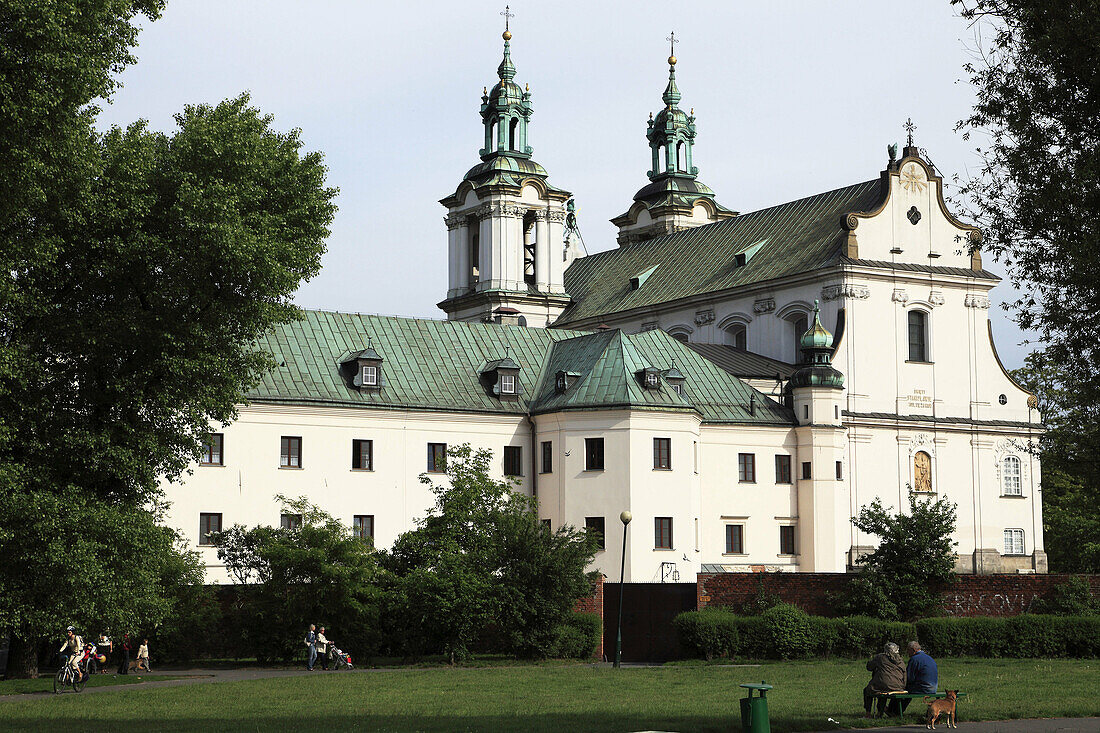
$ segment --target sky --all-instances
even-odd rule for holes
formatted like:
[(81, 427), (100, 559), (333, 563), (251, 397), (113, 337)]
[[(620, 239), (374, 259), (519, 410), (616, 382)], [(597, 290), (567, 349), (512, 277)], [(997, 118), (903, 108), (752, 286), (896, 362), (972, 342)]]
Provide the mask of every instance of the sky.
[[(608, 220), (626, 211), (645, 179), (650, 157), (645, 135), (647, 115), (659, 110), (668, 72), (669, 32), (675, 30), (680, 107), (696, 110), (698, 134), (693, 155), (700, 177), (726, 208), (746, 212), (877, 177), (886, 164), (888, 143), (903, 142), (906, 118), (916, 123), (915, 139), (948, 180), (978, 169), (974, 146), (953, 129), (972, 107), (975, 96), (963, 70), (977, 44), (974, 32), (945, 0), (897, 2), (842, 0), (823, 2), (717, 0), (605, 2), (512, 0), (512, 55), (519, 83), (530, 85), (534, 110), (528, 139), (553, 184), (574, 193), (581, 232), (590, 253), (615, 247), (615, 229)], [(476, 163), (483, 135), (479, 110), (482, 87), (494, 85), (502, 52), (503, 4), (483, 0), (401, 3), (360, 0), (170, 0), (162, 19), (144, 25), (136, 52), (139, 62), (121, 74), (123, 87), (101, 113), (100, 126), (126, 125), (140, 118), (169, 133), (176, 127), (172, 116), (187, 104), (214, 103), (247, 91), (278, 129), (299, 128), (307, 150), (323, 151), (329, 171), (328, 184), (341, 189), (321, 274), (300, 288), (295, 301), (306, 308), (443, 318), (435, 304), (447, 294), (447, 236), (440, 199), (454, 192), (466, 171)], [(994, 290), (990, 314), (1000, 355), (1009, 368), (1020, 366), (1030, 346), (999, 304), (1014, 297), (1006, 282)], [(1004, 274), (988, 255), (987, 268)]]

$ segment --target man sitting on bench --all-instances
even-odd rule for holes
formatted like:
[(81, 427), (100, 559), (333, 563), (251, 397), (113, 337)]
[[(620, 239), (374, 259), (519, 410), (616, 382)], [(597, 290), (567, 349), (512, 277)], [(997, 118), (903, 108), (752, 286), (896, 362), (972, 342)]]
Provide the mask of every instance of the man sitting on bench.
[[(872, 717), (872, 704), (877, 693), (901, 692), (906, 689), (905, 665), (896, 644), (890, 642), (885, 644), (883, 652), (876, 655), (865, 666), (872, 674), (870, 682), (864, 690), (864, 705), (867, 718)], [(877, 706), (877, 713), (880, 718), (887, 712), (896, 716), (898, 700), (888, 700), (880, 694)]]
[[(930, 694), (936, 693), (938, 685), (938, 671), (936, 663), (929, 655), (922, 651), (918, 642), (912, 640), (907, 646), (907, 652), (910, 658), (906, 670), (906, 692)], [(910, 699), (900, 699), (902, 713), (910, 704)]]

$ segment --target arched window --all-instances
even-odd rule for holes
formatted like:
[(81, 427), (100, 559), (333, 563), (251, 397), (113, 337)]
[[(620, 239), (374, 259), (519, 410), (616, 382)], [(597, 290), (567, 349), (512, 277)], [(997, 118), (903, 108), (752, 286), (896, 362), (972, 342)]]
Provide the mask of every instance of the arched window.
[(535, 212), (530, 211), (524, 216), (523, 227), (523, 276), (525, 283), (532, 286), (536, 285), (536, 221)]
[(908, 315), (909, 361), (920, 362), (928, 362), (927, 329), (928, 313), (918, 310), (909, 310)]
[(473, 288), (479, 280), (480, 270), (480, 244), (479, 239), (478, 222), (474, 221), (470, 224), (469, 247), (469, 260), (470, 264), (469, 279), (469, 285)]
[(509, 149), (513, 151), (517, 150), (517, 134), (519, 119), (514, 117), (511, 121), (509, 128), (509, 141), (508, 143)]
[(739, 349), (747, 350), (747, 327), (740, 324), (736, 324), (729, 327), (725, 330), (727, 343)]
[(787, 320), (791, 325), (792, 339), (794, 346), (794, 363), (798, 363), (802, 360), (801, 345), (801, 338), (808, 329), (808, 317), (802, 313), (796, 313), (787, 316)]
[(490, 123), (489, 132), (489, 138), (487, 147), (487, 151), (491, 153), (496, 150), (497, 142), (497, 122), (495, 120)]
[(1003, 459), (1002, 468), (1002, 474), (1003, 494), (1007, 496), (1018, 496), (1022, 495), (1021, 475), (1021, 466), (1020, 459), (1015, 456), (1008, 456)]
[(670, 145), (665, 145), (665, 172), (671, 172), (674, 165), (674, 162), (672, 156), (673, 151)]
[(927, 452), (919, 451), (914, 454), (913, 462), (913, 492), (930, 493), (933, 491), (932, 483), (931, 458)]
[(686, 164), (684, 158), (684, 142), (678, 142), (676, 148), (676, 170), (680, 172), (686, 171)]

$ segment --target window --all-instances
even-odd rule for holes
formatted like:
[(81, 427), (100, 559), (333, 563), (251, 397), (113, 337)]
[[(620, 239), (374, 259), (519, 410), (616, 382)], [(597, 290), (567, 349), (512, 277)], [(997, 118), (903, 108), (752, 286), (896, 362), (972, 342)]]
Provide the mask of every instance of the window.
[(1003, 493), (1007, 496), (1022, 496), (1021, 475), (1021, 464), (1019, 458), (1014, 456), (1006, 456), (1003, 461)]
[(211, 534), (222, 530), (222, 513), (200, 513), (200, 524), (198, 538), (199, 536), (198, 545), (213, 545)]
[(585, 438), (585, 470), (593, 471), (598, 470), (604, 470), (604, 438)]
[(1004, 529), (1004, 555), (1025, 555), (1024, 529)]
[(789, 317), (789, 321), (792, 325), (795, 358), (794, 360), (797, 364), (801, 356), (801, 339), (808, 329), (808, 317), (805, 315), (798, 315)]
[(842, 461), (835, 461), (835, 476), (837, 481), (843, 480), (843, 466)]
[(500, 388), (501, 394), (516, 394), (516, 379), (515, 375), (502, 374), (500, 377)]
[(445, 471), (446, 451), (447, 447), (445, 443), (428, 443), (427, 448), (427, 472), (432, 473), (441, 473)]
[(804, 411), (803, 409), (804, 415), (804, 420), (809, 420), (810, 415), (809, 414), (809, 406), (808, 404), (804, 404)]
[(922, 362), (929, 361), (927, 349), (927, 313), (916, 310), (909, 310), (908, 315), (909, 349), (909, 361)]
[(653, 438), (653, 445), (654, 452), (653, 459), (653, 468), (663, 470), (671, 470), (670, 448), (671, 442), (671, 438)]
[(672, 517), (655, 517), (655, 549), (672, 549), (673, 545), (672, 532)]
[(913, 483), (913, 491), (923, 493), (929, 493), (933, 492), (931, 470), (931, 457), (927, 452), (919, 451), (914, 454)]
[(294, 437), (282, 436), (281, 442), (280, 467), (287, 468), (302, 468), (301, 457), (302, 440), (301, 437)]
[(353, 440), (352, 463), (352, 469), (357, 470), (373, 471), (373, 440)]
[(469, 261), (470, 265), (469, 278), (469, 284), (471, 288), (479, 282), (480, 269), (479, 264), (480, 254), (479, 233), (478, 229), (480, 224), (476, 221), (471, 221), (468, 226), (470, 230), (469, 243)]
[(605, 550), (605, 518), (601, 516), (599, 517), (585, 517), (585, 531), (596, 538), (596, 546), (598, 550)]
[(743, 539), (743, 525), (737, 524), (726, 524), (726, 554), (744, 554)]
[(371, 365), (364, 365), (362, 368), (362, 379), (361, 381), (363, 386), (377, 386), (378, 382), (378, 367)]
[(373, 543), (374, 533), (374, 515), (355, 515), (353, 518), (353, 536), (365, 542), (369, 542)]
[(792, 525), (779, 526), (780, 538), (780, 555), (792, 555), (796, 554), (795, 539), (795, 527)]
[(811, 462), (803, 462), (802, 467), (801, 478), (805, 480), (811, 479), (812, 477)]
[(777, 454), (775, 457), (775, 480), (776, 484), (783, 483), (787, 484), (792, 483), (791, 478), (791, 456), (784, 454)]
[(301, 528), (303, 523), (303, 518), (301, 514), (281, 514), (281, 528), (291, 530), (297, 530)]
[(687, 333), (681, 332), (675, 332), (677, 333), (670, 334), (673, 338), (680, 342), (685, 344), (689, 342), (689, 337)]
[(755, 483), (756, 479), (755, 468), (755, 454), (749, 453), (738, 453), (738, 478), (739, 482)]
[[(657, 388), (659, 383), (659, 375), (655, 372), (647, 372), (645, 375), (645, 383), (647, 388)], [(675, 336), (678, 340), (686, 341), (686, 336), (681, 337)]]
[(540, 520), (541, 526), (548, 532), (552, 532), (552, 520), (548, 518)]
[(553, 445), (552, 441), (545, 441), (541, 443), (541, 473), (551, 473), (553, 465)]
[(219, 433), (210, 433), (205, 438), (200, 459), (200, 465), (223, 465), (223, 434)]
[(743, 325), (735, 325), (726, 329), (727, 339), (728, 343), (738, 349), (747, 350), (747, 328)]
[(504, 474), (507, 476), (523, 476), (522, 465), (522, 446), (504, 446)]
[(1001, 405), (1006, 405), (1008, 400), (1006, 395), (1002, 393), (1002, 394), (999, 395), (998, 399), (998, 403)]

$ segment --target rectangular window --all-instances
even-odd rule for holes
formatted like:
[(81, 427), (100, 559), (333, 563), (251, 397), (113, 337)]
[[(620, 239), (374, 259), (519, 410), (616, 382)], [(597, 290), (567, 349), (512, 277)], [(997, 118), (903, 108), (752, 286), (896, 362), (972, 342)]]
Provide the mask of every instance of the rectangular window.
[(500, 386), (502, 394), (515, 394), (516, 390), (515, 385), (515, 375), (501, 375), (500, 377)]
[(213, 545), (211, 534), (222, 530), (222, 513), (200, 513), (199, 545)]
[(653, 443), (654, 452), (653, 461), (653, 465), (654, 469), (667, 470), (671, 470), (671, 460), (670, 456), (671, 450), (671, 439), (667, 438), (654, 438)]
[(585, 470), (593, 471), (598, 470), (604, 470), (604, 438), (585, 438)]
[(744, 554), (743, 539), (743, 525), (737, 524), (726, 524), (726, 554)]
[(522, 463), (522, 446), (504, 446), (504, 474), (507, 476), (523, 476)]
[(1004, 555), (1025, 555), (1024, 529), (1004, 529)]
[(801, 478), (805, 480), (811, 479), (812, 475), (811, 466), (811, 462), (802, 462), (802, 471)]
[(541, 473), (551, 473), (553, 466), (553, 443), (550, 441), (545, 441), (541, 443)]
[(542, 519), (541, 522), (542, 527), (548, 532), (552, 532), (552, 523), (551, 519), (547, 518), (548, 519)]
[(756, 479), (755, 466), (755, 454), (749, 453), (738, 453), (738, 470), (739, 482), (751, 483), (755, 483)]
[(374, 533), (374, 515), (355, 515), (353, 518), (353, 535), (357, 538), (365, 542), (369, 541), (373, 543)]
[(599, 517), (585, 517), (585, 531), (596, 538), (596, 545), (598, 550), (605, 550), (605, 518), (601, 516)]
[(842, 461), (835, 461), (835, 476), (837, 481), (843, 480), (843, 465)]
[(927, 362), (927, 315), (924, 311), (910, 310), (908, 313), (909, 361)]
[(373, 440), (353, 440), (352, 469), (359, 470), (373, 471)]
[(367, 386), (377, 386), (378, 380), (378, 370), (377, 366), (366, 365), (362, 367), (362, 385)]
[(446, 443), (427, 443), (427, 472), (432, 473), (441, 473), (445, 471), (446, 455)]
[(302, 468), (301, 456), (302, 442), (301, 437), (294, 437), (282, 436), (281, 442), (280, 467), (291, 468)]
[(655, 517), (655, 549), (672, 549), (673, 545), (672, 528), (672, 517)]
[(776, 484), (783, 483), (787, 484), (791, 483), (791, 456), (784, 454), (775, 454), (775, 480)]
[(291, 530), (296, 530), (301, 528), (303, 523), (303, 518), (301, 514), (281, 514), (281, 520), (280, 524), (281, 528)]
[(699, 452), (698, 441), (693, 441), (693, 463), (694, 473), (698, 474), (699, 470)]
[(202, 453), (200, 460), (200, 465), (223, 465), (223, 433), (211, 433), (206, 436), (203, 444)]
[(790, 525), (779, 526), (780, 538), (780, 555), (792, 555), (796, 554), (795, 539), (795, 527)]

